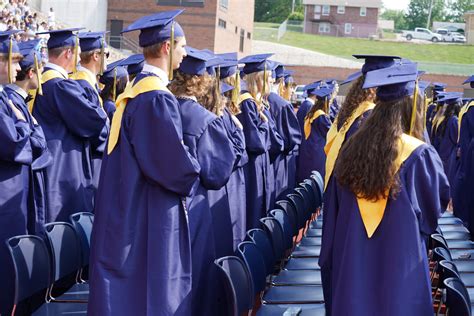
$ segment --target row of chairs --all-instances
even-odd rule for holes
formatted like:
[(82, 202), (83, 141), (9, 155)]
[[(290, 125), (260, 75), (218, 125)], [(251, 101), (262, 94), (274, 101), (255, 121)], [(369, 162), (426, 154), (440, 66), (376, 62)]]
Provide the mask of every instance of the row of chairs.
[(453, 316), (471, 316), (474, 308), (474, 242), (469, 240), (470, 236), (469, 232), (464, 226), (461, 220), (446, 212), (438, 221), (437, 233), (430, 235), (431, 261), (431, 276), (433, 291), (433, 298), (436, 315), (443, 314)]
[(90, 239), (94, 217), (91, 213), (82, 212), (70, 215), (70, 223), (64, 222), (53, 222), (45, 225), (45, 238), (33, 235), (25, 235), (12, 237), (6, 241), (14, 265), (15, 275), (15, 290), (14, 305), (12, 315), (63, 315), (71, 313), (80, 314), (86, 314), (89, 289), (88, 290), (87, 275), (90, 249)]
[(318, 259), (320, 251), (322, 228), (322, 217), (320, 213), (323, 194), (323, 181), (319, 173), (314, 172), (309, 179), (305, 180), (284, 199), (277, 202), (276, 209), (270, 211), (267, 217), (260, 219), (262, 228), (248, 230), (246, 240), (239, 244), (235, 256), (229, 256), (217, 259), (215, 263), (220, 273), (226, 292), (228, 310), (226, 315), (242, 315), (251, 312), (259, 316), (276, 315), (325, 315), (324, 301)]

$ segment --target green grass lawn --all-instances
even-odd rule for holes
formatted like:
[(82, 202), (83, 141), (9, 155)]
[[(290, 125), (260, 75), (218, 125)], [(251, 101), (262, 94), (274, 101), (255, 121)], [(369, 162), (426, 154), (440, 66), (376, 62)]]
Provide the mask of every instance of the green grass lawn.
[[(435, 63), (452, 64), (474, 64), (474, 45), (454, 45), (432, 44), (417, 44), (406, 42), (391, 42), (362, 39), (313, 35), (296, 32), (287, 32), (279, 43), (302, 48), (328, 54), (352, 59), (352, 54), (368, 54), (397, 55), (414, 61)], [(254, 30), (254, 39), (259, 40), (276, 41), (276, 31), (259, 29), (257, 26)]]

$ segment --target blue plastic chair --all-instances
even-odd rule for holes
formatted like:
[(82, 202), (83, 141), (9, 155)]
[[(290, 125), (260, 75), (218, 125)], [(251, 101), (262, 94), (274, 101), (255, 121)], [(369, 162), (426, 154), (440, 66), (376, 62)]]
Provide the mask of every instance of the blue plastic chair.
[(271, 211), (270, 210), (270, 215), (273, 217), (279, 222), (283, 232), (284, 241), (285, 249), (286, 251), (290, 251), (293, 247), (293, 233), (292, 229), (291, 224), (289, 221), (289, 218), (283, 210), (276, 209)]
[(238, 255), (242, 260), (245, 264), (252, 278), (253, 284), (253, 290), (252, 297), (256, 297), (260, 293), (264, 291), (266, 286), (266, 277), (267, 273), (265, 267), (265, 262), (259, 249), (254, 243), (250, 242), (243, 242), (238, 245), (237, 251)]
[(87, 302), (89, 293), (88, 288), (88, 284), (76, 284), (69, 290), (56, 299), (52, 292), (55, 284), (54, 283), (62, 279), (70, 276), (74, 274), (76, 282), (78, 278), (82, 264), (81, 253), (81, 245), (72, 224), (64, 222), (53, 222), (45, 225), (45, 230), (52, 257), (53, 276), (53, 284), (51, 285), (49, 293), (49, 300), (61, 302), (82, 303)]
[(471, 316), (471, 303), (469, 295), (467, 290), (465, 286), (461, 280), (457, 278), (449, 278), (443, 281), (446, 287), (446, 298), (445, 305), (446, 303), (447, 312), (451, 316)]
[(297, 216), (297, 226), (298, 230), (306, 226), (306, 216), (304, 208), (305, 208), (304, 203), (303, 197), (299, 194), (292, 193), (287, 195), (288, 200), (292, 203), (295, 208)]
[(294, 190), (296, 194), (298, 194), (303, 198), (304, 208), (303, 207), (305, 221), (309, 220), (311, 218), (311, 214), (312, 214), (314, 210), (312, 209), (311, 202), (310, 194), (309, 193), (305, 188), (301, 187), (296, 187)]
[(94, 214), (87, 212), (81, 212), (70, 215), (70, 220), (73, 226), (77, 236), (80, 241), (81, 247), (81, 253), (82, 265), (80, 273), (80, 281), (85, 283), (88, 278), (87, 273), (87, 268), (89, 264), (90, 248), (90, 242), (92, 230), (94, 219)]
[(434, 262), (438, 262), (444, 260), (452, 261), (452, 258), (450, 253), (448, 249), (442, 247), (438, 247), (433, 250), (433, 260)]
[(251, 276), (245, 265), (240, 258), (233, 256), (228, 256), (215, 260), (215, 263), (221, 275), (226, 293), (228, 310), (226, 314), (233, 316), (240, 316), (252, 309), (254, 300), (252, 295), (253, 291)]
[(430, 235), (430, 243), (431, 249), (434, 249), (438, 247), (441, 247), (446, 249), (449, 250), (449, 248), (446, 241), (444, 237), (440, 234), (435, 233)]
[[(305, 192), (305, 198), (307, 198), (309, 206), (309, 209), (310, 213), (314, 213), (315, 212), (317, 207), (316, 204), (316, 198), (314, 194), (313, 189), (311, 185), (311, 180), (306, 180), (301, 183), (299, 185)], [(305, 182), (306, 181), (310, 182), (309, 183)]]
[(292, 232), (292, 236), (297, 236), (298, 234), (298, 221), (297, 212), (293, 203), (288, 200), (281, 200), (276, 202), (276, 208), (283, 210), (286, 214), (288, 218), (288, 220), (291, 226)]
[(275, 270), (276, 259), (271, 241), (268, 237), (266, 232), (261, 229), (250, 229), (247, 233), (248, 240), (254, 243), (263, 255), (265, 266), (266, 276), (271, 275)]
[(263, 225), (263, 229), (267, 234), (272, 244), (273, 250), (277, 261), (283, 260), (285, 255), (285, 240), (283, 230), (279, 222), (275, 218), (271, 217), (265, 217), (260, 219), (260, 221)]

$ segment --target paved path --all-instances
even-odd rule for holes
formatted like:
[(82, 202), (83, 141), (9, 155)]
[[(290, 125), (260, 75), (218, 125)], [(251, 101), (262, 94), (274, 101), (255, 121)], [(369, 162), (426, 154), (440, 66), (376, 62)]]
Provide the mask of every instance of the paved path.
[(309, 50), (271, 42), (253, 40), (252, 49), (252, 54), (269, 53), (276, 53), (272, 59), (280, 62), (286, 65), (295, 65), (318, 66), (344, 68), (361, 68), (362, 63), (343, 58), (337, 57), (316, 52)]

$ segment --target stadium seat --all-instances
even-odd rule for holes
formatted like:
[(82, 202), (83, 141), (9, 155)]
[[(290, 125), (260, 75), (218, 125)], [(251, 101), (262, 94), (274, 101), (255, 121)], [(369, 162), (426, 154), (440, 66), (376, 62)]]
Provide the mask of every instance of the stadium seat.
[(446, 298), (445, 302), (447, 310), (448, 315), (461, 316), (471, 316), (471, 303), (468, 292), (466, 288), (461, 280), (457, 278), (449, 278), (443, 281), (446, 287)]

